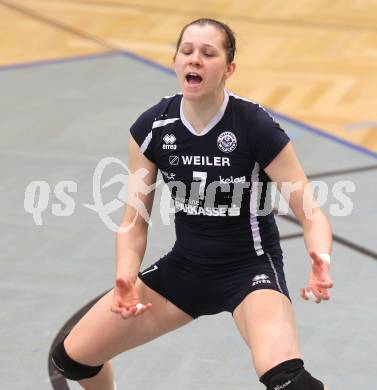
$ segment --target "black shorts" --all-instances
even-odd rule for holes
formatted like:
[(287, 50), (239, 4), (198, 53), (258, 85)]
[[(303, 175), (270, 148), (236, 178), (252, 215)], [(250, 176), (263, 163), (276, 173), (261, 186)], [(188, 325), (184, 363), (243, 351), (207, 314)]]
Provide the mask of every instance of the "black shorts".
[(196, 263), (187, 259), (175, 246), (170, 252), (155, 263), (141, 272), (137, 275), (146, 285), (163, 296), (179, 308), (194, 318), (204, 315), (216, 314), (225, 311), (232, 313), (235, 309), (250, 292), (261, 289), (271, 289), (282, 293), (290, 299), (284, 275), (282, 255), (266, 253), (257, 257), (251, 257), (246, 260), (236, 260), (225, 264), (205, 265)]

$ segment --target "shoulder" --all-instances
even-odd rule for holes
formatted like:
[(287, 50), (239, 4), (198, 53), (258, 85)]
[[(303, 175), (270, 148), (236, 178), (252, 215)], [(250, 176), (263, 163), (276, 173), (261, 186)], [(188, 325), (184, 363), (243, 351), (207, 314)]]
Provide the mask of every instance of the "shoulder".
[(255, 115), (258, 110), (259, 110), (260, 106), (259, 104), (251, 100), (233, 93), (234, 92), (228, 91), (229, 96), (229, 100), (232, 106), (232, 109), (238, 111), (238, 113), (243, 113), (248, 119), (252, 119)]
[(179, 107), (182, 96), (181, 94), (176, 94), (172, 96), (166, 96), (161, 99), (158, 103), (152, 106), (146, 110), (140, 115), (131, 128), (137, 125), (147, 126), (151, 130), (156, 122), (163, 120), (169, 117), (173, 112), (178, 110), (179, 114)]
[(157, 103), (142, 113), (132, 125), (130, 129), (130, 134), (139, 146), (144, 155), (154, 163), (156, 160), (153, 145), (155, 136), (153, 135), (158, 128), (162, 128), (166, 124), (172, 122), (174, 117), (179, 116), (179, 110), (181, 98), (180, 93), (173, 96), (167, 96), (163, 98)]
[(259, 103), (241, 96), (235, 94), (229, 91), (228, 90), (229, 95), (232, 105), (235, 109), (244, 113), (245, 117), (249, 123), (260, 128), (270, 124), (277, 123), (275, 121), (266, 108)]

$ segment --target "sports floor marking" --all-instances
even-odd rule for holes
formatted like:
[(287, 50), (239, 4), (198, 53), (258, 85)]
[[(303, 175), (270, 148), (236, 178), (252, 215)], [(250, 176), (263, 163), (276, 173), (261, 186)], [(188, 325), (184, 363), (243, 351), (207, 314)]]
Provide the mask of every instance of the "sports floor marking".
[(91, 41), (103, 47), (112, 51), (121, 51), (121, 49), (98, 37), (85, 31), (79, 30), (59, 21), (53, 19), (45, 16), (28, 8), (9, 2), (5, 0), (0, 0), (0, 4), (13, 10), (23, 14), (31, 17), (45, 23), (49, 24), (49, 25), (73, 34), (80, 37)]
[[(54, 339), (51, 345), (48, 356), (48, 370), (51, 383), (54, 390), (69, 390), (68, 384), (66, 380), (54, 367), (51, 362), (51, 355), (55, 345), (63, 339), (70, 331), (75, 324), (98, 300), (110, 290), (110, 289), (91, 301), (73, 315), (62, 327)], [(353, 243), (352, 242), (337, 235), (333, 234), (334, 241), (351, 249), (359, 253), (377, 260), (377, 253)], [(304, 235), (301, 233), (295, 233), (281, 236), (281, 241), (298, 238)], [(294, 218), (290, 216), (280, 216), (284, 219), (297, 225), (299, 225), (298, 221)]]
[(358, 167), (342, 170), (332, 171), (320, 173), (314, 173), (306, 176), (310, 179), (328, 177), (342, 175), (344, 175), (352, 173), (357, 173), (364, 172), (372, 170), (377, 170), (377, 165), (370, 165), (372, 166)]
[[(338, 243), (361, 254), (365, 255), (375, 260), (377, 260), (377, 253), (368, 248), (366, 248), (354, 243), (347, 239), (345, 239), (333, 233), (333, 241)], [(297, 225), (299, 225), (299, 223), (294, 217), (287, 215), (281, 215), (282, 218)]]
[[(93, 34), (85, 32), (49, 17), (43, 15), (28, 8), (13, 3), (6, 0), (0, 0), (0, 4), (1, 4), (15, 11), (31, 17), (56, 28), (70, 33), (95, 43), (111, 51), (122, 53), (122, 54), (158, 68), (163, 71), (172, 74), (174, 74), (173, 70), (164, 66), (127, 51)], [(319, 129), (296, 120), (278, 112), (270, 110), (276, 117), (282, 118), (292, 123), (300, 125), (304, 129), (344, 144), (356, 150), (358, 150), (375, 158), (377, 158), (377, 153), (339, 137), (323, 131)], [(280, 20), (261, 18), (255, 18), (250, 21), (258, 21), (265, 24), (268, 20), (272, 23), (276, 23)], [(122, 4), (131, 7), (143, 7), (149, 9), (154, 8), (149, 5), (148, 6), (131, 3), (124, 3)], [(92, 4), (97, 4), (106, 5), (110, 4), (119, 6), (119, 3), (110, 3), (92, 2)], [(356, 26), (343, 25), (336, 28), (356, 28)], [(372, 26), (365, 26), (369, 30), (373, 30), (377, 29)], [(304, 25), (308, 25), (307, 21), (303, 22), (295, 21)], [(158, 8), (159, 11), (168, 11), (164, 8)], [(331, 27), (331, 25), (324, 24), (323, 27)], [(184, 10), (178, 12), (186, 12), (190, 13), (191, 11)], [(285, 20), (280, 22), (284, 24), (288, 24)], [(86, 3), (79, 3), (82, 5)], [(221, 14), (220, 16), (225, 16)]]
[[(223, 18), (225, 17), (233, 20), (246, 22), (252, 24), (272, 25), (291, 26), (298, 26), (302, 28), (313, 28), (324, 29), (345, 30), (368, 31), (376, 31), (377, 27), (372, 25), (366, 26), (363, 25), (327, 23), (312, 22), (307, 20), (287, 19), (282, 20), (277, 18), (255, 17), (246, 16), (239, 14), (224, 13), (211, 11), (211, 16), (217, 18)], [(162, 7), (151, 5), (130, 3), (123, 1), (122, 3), (98, 1), (95, 0), (82, 2), (79, 0), (60, 0), (61, 3), (79, 4), (81, 6), (90, 6), (97, 5), (114, 8), (134, 8), (143, 10), (146, 12), (150, 11), (155, 12), (161, 12), (171, 14), (198, 16), (198, 12), (195, 10), (188, 10), (176, 8)]]
[(93, 60), (104, 57), (109, 56), (113, 56), (120, 55), (120, 52), (109, 51), (93, 54), (84, 54), (76, 56), (68, 56), (59, 58), (27, 62), (13, 63), (15, 64), (0, 65), (0, 72), (2, 72), (11, 70), (29, 68), (43, 66), (73, 62), (83, 61), (88, 60)]
[[(33, 18), (61, 30), (68, 32), (97, 44), (109, 50), (121, 53), (144, 62), (168, 72), (172, 73), (171, 69), (155, 63), (154, 62), (143, 58), (130, 52), (125, 51), (120, 47), (91, 33), (75, 28), (50, 17), (47, 17), (27, 7), (22, 6), (6, 0), (0, 0), (0, 4), (8, 8)], [(369, 31), (376, 31), (377, 27), (371, 25), (365, 26), (359, 25), (359, 26), (344, 24), (338, 24), (311, 22), (308, 20), (297, 20), (293, 19), (287, 20), (282, 20), (274, 18), (269, 18), (261, 17), (259, 18), (247, 18), (248, 23), (267, 23), (287, 25), (297, 24), (301, 27), (315, 27), (328, 28), (333, 27), (337, 29), (353, 29)], [(170, 8), (124, 2), (121, 4), (114, 2), (92, 1), (81, 2), (73, 0), (66, 0), (61, 3), (79, 4), (83, 6), (97, 5), (113, 7), (125, 7), (136, 8), (161, 12), (170, 12), (182, 14), (190, 14), (194, 11), (186, 10), (178, 10)], [(300, 124), (305, 129), (314, 132), (319, 132), (323, 136), (333, 139), (337, 142), (345, 144), (364, 153), (377, 158), (377, 153), (371, 151), (365, 147), (357, 145), (344, 139), (300, 122), (276, 112), (275, 114), (279, 117), (284, 118), (292, 123)], [(243, 15), (226, 15), (231, 18), (243, 18)], [(218, 13), (218, 16), (223, 17), (225, 14)]]

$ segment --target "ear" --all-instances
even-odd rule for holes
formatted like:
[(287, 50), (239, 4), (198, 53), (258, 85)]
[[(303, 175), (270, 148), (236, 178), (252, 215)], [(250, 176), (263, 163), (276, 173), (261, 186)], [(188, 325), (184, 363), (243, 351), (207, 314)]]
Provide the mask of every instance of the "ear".
[(227, 69), (224, 75), (224, 79), (227, 80), (234, 72), (236, 68), (236, 64), (233, 62), (229, 64), (227, 64)]

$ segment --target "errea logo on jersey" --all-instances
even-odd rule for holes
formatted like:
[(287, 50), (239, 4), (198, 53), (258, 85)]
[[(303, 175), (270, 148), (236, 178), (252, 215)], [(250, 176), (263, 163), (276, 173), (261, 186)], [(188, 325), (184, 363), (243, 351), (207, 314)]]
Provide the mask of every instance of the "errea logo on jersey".
[(251, 280), (253, 281), (252, 286), (254, 286), (260, 284), (271, 284), (271, 282), (269, 278), (266, 274), (260, 274), (262, 275), (257, 275)]
[(163, 137), (163, 141), (165, 142), (162, 146), (162, 147), (165, 151), (166, 149), (171, 150), (176, 150), (178, 146), (173, 144), (176, 142), (176, 137), (172, 134), (167, 134)]

